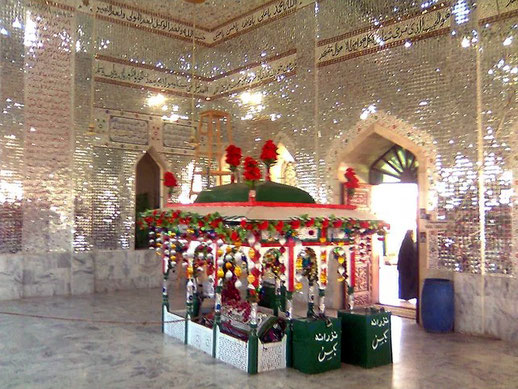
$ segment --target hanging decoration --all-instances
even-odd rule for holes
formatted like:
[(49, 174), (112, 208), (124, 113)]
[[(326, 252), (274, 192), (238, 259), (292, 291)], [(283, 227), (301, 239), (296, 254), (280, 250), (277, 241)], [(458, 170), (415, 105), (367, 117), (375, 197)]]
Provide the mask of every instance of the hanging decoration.
[(308, 301), (307, 316), (310, 317), (314, 316), (315, 290), (314, 286), (318, 279), (318, 269), (317, 256), (314, 249), (306, 247), (300, 251), (297, 257), (295, 266), (296, 272), (295, 279), (296, 277), (296, 282), (295, 286), (296, 290), (301, 292), (303, 287), (302, 282), (303, 278), (306, 278), (308, 283)]
[[(288, 222), (281, 220), (254, 220), (242, 219), (239, 224), (228, 222), (218, 213), (210, 213), (203, 215), (194, 212), (175, 210), (150, 210), (141, 214), (141, 218), (138, 223), (141, 228), (158, 227), (172, 231), (183, 239), (195, 239), (199, 237), (205, 237), (209, 239), (221, 239), (228, 244), (234, 244), (246, 241), (249, 235), (261, 236), (261, 231), (267, 231), (277, 238), (283, 237), (286, 239), (297, 236), (307, 227), (312, 228), (314, 236), (322, 236), (322, 230), (335, 225), (337, 230), (343, 231), (348, 240), (355, 236), (366, 236), (378, 233), (379, 239), (383, 239), (389, 224), (379, 220), (360, 220), (349, 217), (310, 217), (303, 215)], [(366, 244), (362, 242), (362, 249)]]

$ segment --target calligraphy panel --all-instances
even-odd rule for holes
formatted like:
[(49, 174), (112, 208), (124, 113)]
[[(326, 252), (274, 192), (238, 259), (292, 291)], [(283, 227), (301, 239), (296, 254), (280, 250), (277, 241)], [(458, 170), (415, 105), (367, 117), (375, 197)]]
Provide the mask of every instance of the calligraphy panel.
[(153, 12), (126, 5), (114, 1), (106, 0), (104, 1), (97, 1), (93, 3), (93, 8), (97, 18), (147, 31), (156, 33), (174, 38), (192, 41), (193, 35), (198, 42), (202, 44), (209, 41), (210, 33), (203, 29), (193, 27), (190, 23), (162, 16)]
[(204, 97), (208, 96), (208, 85), (204, 82), (200, 80), (194, 81), (195, 79), (182, 74), (176, 74), (170, 71), (164, 69), (144, 67), (121, 60), (117, 59), (96, 59), (94, 70), (95, 80), (102, 82), (125, 86), (144, 86), (151, 90), (159, 92), (169, 92), (183, 96), (189, 96), (194, 93), (194, 95)]
[(143, 145), (147, 145), (149, 136), (148, 122), (145, 120), (116, 116), (112, 116), (109, 123), (110, 129), (110, 140), (116, 142)]
[(175, 149), (176, 150), (193, 150), (193, 147), (191, 143), (191, 138), (193, 131), (192, 126), (188, 125), (171, 122), (164, 122), (162, 128), (163, 145), (166, 147)]
[(222, 78), (217, 78), (211, 82), (210, 89), (210, 93), (213, 98), (227, 95), (245, 89), (256, 87), (263, 84), (282, 79), (282, 78), (292, 74), (296, 71), (296, 63), (297, 55), (295, 50), (291, 50), (269, 60), (257, 65), (235, 73), (230, 72)]
[(216, 77), (209, 78), (197, 76), (193, 77), (189, 75), (175, 72), (171, 70), (140, 64), (132, 63), (126, 60), (102, 56), (97, 56), (94, 71), (96, 81), (112, 84), (137, 88), (145, 87), (149, 90), (183, 96), (192, 96), (211, 99), (228, 95), (242, 90), (259, 86), (294, 74), (296, 70), (296, 50), (290, 50), (244, 68), (224, 73)]
[(303, 7), (310, 2), (306, 0), (279, 0), (271, 3), (266, 6), (259, 9), (254, 12), (237, 19), (229, 22), (220, 27), (218, 27), (211, 32), (211, 43), (219, 43), (226, 40), (255, 28), (258, 26), (288, 15), (296, 11), (298, 7)]
[(498, 19), (503, 16), (513, 13), (515, 16), (518, 15), (518, 0), (481, 0), (478, 1), (480, 24), (488, 23)]
[(443, 6), (432, 11), (416, 15), (401, 21), (394, 20), (383, 23), (368, 29), (363, 29), (343, 34), (333, 38), (323, 40), (319, 42), (316, 52), (317, 60), (319, 66), (323, 66), (363, 55), (370, 54), (380, 50), (386, 49), (403, 44), (408, 41), (415, 41), (428, 37), (440, 35), (449, 31), (451, 24), (451, 13), (449, 7)]

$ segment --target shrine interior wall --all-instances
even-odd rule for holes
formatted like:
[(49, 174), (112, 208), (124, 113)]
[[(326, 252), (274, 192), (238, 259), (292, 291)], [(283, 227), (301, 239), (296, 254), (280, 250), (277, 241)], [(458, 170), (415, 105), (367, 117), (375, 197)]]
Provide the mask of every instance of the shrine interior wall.
[[(173, 170), (184, 183), (190, 181), (192, 154), (191, 133), (200, 112), (210, 108), (231, 112), (234, 142), (256, 157), (265, 139), (284, 139), (295, 159), (297, 184), (322, 202), (338, 201), (338, 185), (331, 161), (340, 157), (340, 148), (355, 137), (366, 121), (389, 128), (426, 151), (428, 186), (423, 205), (433, 218), (451, 221), (445, 230), (427, 230), (425, 274), (453, 278), (456, 287), (456, 329), (518, 340), (516, 301), (518, 286), (516, 279), (518, 222), (516, 199), (517, 155), (516, 87), (518, 80), (516, 9), (495, 11), (496, 0), (478, 1), (459, 0), (445, 5), (435, 1), (380, 1), (326, 0), (303, 6), (283, 17), (262, 24), (214, 45), (204, 45), (98, 18), (94, 20), (89, 9), (78, 9), (73, 1), (63, 1), (64, 7), (48, 7), (41, 2), (6, 0), (0, 8), (3, 32), (0, 36), (0, 102), (2, 106), (0, 148), (0, 299), (43, 295), (80, 293), (159, 285), (160, 271), (151, 252), (134, 250), (135, 204), (135, 165), (146, 150), (154, 149), (163, 169)], [(264, 69), (282, 62), (275, 72), (243, 83), (242, 89), (228, 86), (248, 71), (259, 75), (262, 62)], [(240, 93), (248, 88), (263, 95), (260, 107), (243, 103)], [(163, 89), (166, 102), (151, 107), (147, 98)], [(193, 84), (188, 76), (194, 61), (197, 82)], [(188, 195), (185, 184), (176, 196), (180, 200)], [(92, 110), (91, 77), (95, 78)], [(220, 75), (231, 81), (217, 83)], [(179, 115), (179, 121), (163, 118)], [(384, 23), (387, 27), (378, 31), (376, 26)]]

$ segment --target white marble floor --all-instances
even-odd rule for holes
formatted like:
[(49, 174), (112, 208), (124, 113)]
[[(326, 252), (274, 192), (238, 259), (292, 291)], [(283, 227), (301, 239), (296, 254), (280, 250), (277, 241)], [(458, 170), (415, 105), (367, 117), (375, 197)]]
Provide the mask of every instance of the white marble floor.
[[(479, 388), (518, 388), (518, 347), (502, 341), (456, 334), (428, 334), (410, 320), (393, 317), (394, 364), (369, 370), (344, 364), (341, 369), (313, 376), (304, 375), (293, 369), (282, 370), (251, 376), (214, 360), (209, 356), (162, 335), (158, 326), (126, 326), (77, 322), (66, 322), (0, 315), (0, 389), (29, 388), (69, 389), (84, 388), (106, 389), (111, 388), (257, 388), (271, 389), (280, 388)], [(35, 298), (0, 303), (0, 311), (20, 312), (59, 316), (91, 318), (109, 320), (153, 321), (160, 318), (160, 290), (153, 289), (82, 296)]]

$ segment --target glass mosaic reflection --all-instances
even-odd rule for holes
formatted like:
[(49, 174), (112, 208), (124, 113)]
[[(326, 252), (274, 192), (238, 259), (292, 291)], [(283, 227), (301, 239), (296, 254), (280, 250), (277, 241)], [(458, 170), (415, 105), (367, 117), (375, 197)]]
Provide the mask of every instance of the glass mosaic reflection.
[[(322, 202), (338, 202), (339, 191), (336, 168), (341, 150), (368, 126), (379, 126), (419, 146), (426, 157), (427, 208), (434, 218), (445, 221), (445, 228), (428, 232), (428, 266), (463, 272), (513, 274), (517, 264), (518, 209), (515, 193), (517, 183), (516, 88), (518, 81), (518, 2), (497, 0), (454, 0), (450, 3), (433, 0), (368, 0), (208, 1), (200, 6), (177, 0), (168, 8), (161, 1), (5, 0), (0, 6), (0, 103), (2, 108), (0, 146), (0, 253), (132, 249), (135, 217), (135, 165), (148, 150), (164, 172), (171, 169), (181, 179), (182, 187), (174, 194), (177, 201), (188, 201), (193, 165), (193, 137), (200, 113), (211, 108), (230, 112), (234, 142), (255, 156), (267, 138), (282, 144), (293, 158), (279, 174), (287, 182), (295, 182)], [(207, 185), (207, 180), (199, 179), (195, 186)]]

